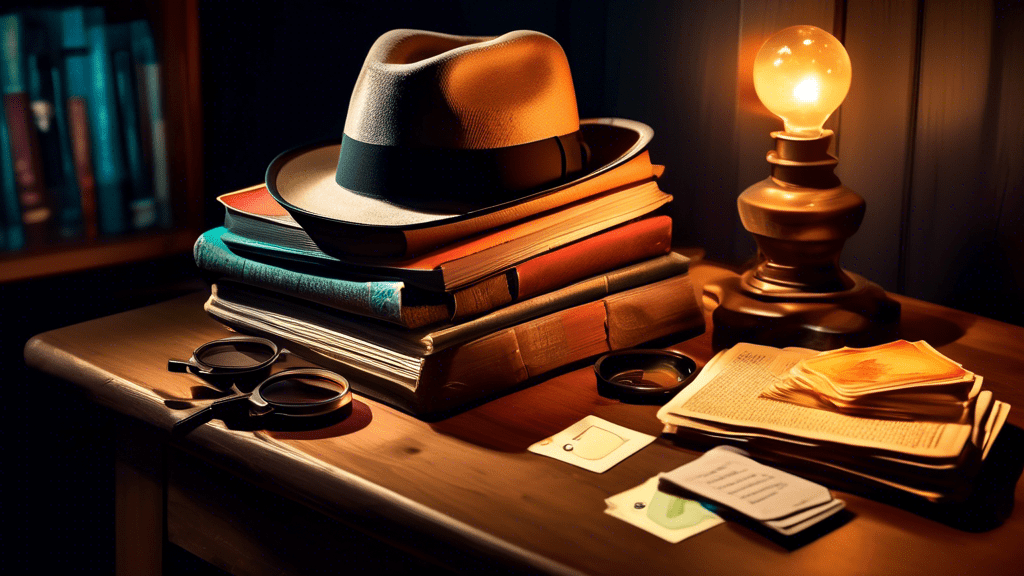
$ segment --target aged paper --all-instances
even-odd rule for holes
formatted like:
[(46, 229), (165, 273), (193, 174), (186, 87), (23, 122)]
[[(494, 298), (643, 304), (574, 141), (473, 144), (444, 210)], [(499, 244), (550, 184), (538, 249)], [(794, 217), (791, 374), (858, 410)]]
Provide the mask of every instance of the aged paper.
[(761, 397), (761, 392), (779, 381), (781, 371), (789, 361), (777, 362), (782, 355), (798, 356), (792, 352), (751, 344), (739, 344), (715, 357), (695, 381), (659, 411), (659, 418), (666, 422), (674, 416), (706, 423), (715, 428), (742, 428), (745, 434), (762, 430), (774, 435), (786, 435), (799, 440), (828, 442), (935, 459), (955, 459), (959, 457), (972, 431), (969, 424), (884, 420), (844, 415)]

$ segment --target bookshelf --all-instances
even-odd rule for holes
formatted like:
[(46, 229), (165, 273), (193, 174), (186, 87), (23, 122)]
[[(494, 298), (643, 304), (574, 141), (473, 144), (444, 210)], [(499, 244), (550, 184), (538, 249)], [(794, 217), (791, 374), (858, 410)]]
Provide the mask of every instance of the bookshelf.
[[(199, 53), (198, 0), (149, 0), (142, 2), (120, 0), (72, 2), (45, 3), (48, 7), (87, 6), (103, 6), (109, 21), (117, 22), (143, 18), (149, 20), (161, 66), (161, 81), (170, 185), (172, 227), (98, 238), (94, 240), (68, 240), (12, 251), (0, 252), (0, 284), (160, 258), (189, 251), (203, 226), (202, 146)], [(4, 13), (17, 10), (22, 6), (16, 5)]]

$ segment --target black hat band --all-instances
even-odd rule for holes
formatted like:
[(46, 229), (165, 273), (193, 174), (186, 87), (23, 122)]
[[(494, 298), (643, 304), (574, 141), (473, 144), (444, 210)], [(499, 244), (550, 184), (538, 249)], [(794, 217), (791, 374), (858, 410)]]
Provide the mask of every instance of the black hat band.
[(524, 193), (558, 185), (583, 168), (586, 162), (587, 151), (580, 132), (576, 132), (525, 144), (495, 149), (416, 148), (368, 144), (343, 135), (336, 176), (339, 185), (355, 193), (397, 204), (410, 206), (448, 204), (464, 206), (488, 206), (521, 197)]

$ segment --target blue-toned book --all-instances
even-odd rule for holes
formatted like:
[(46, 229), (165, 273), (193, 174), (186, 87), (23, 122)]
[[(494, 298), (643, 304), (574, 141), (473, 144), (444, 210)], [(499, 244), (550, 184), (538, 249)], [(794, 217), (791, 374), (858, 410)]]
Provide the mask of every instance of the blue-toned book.
[(237, 255), (226, 246), (222, 239), (227, 230), (221, 227), (206, 232), (199, 237), (194, 247), (194, 256), (198, 267), (211, 275), (290, 295), (354, 314), (378, 319), (408, 327), (420, 326), (448, 319), (451, 314), (442, 296), (425, 297), (414, 290), (407, 290), (403, 282), (384, 280), (373, 281), (351, 280), (314, 275), (256, 261)]
[(139, 107), (139, 130), (141, 141), (142, 157), (151, 179), (153, 194), (155, 200), (158, 222), (161, 227), (168, 228), (172, 226), (172, 216), (170, 200), (170, 182), (161, 88), (161, 66), (158, 59), (149, 23), (144, 20), (130, 22), (131, 48), (135, 69)]
[(90, 74), (88, 108), (93, 166), (97, 192), (99, 229), (101, 234), (112, 235), (123, 233), (127, 228), (124, 206), (127, 177), (124, 162), (123, 144), (116, 105), (117, 100), (103, 8), (86, 8), (84, 14), (89, 54)]
[(93, 168), (90, 122), (91, 72), (90, 55), (86, 33), (84, 8), (78, 7), (61, 11), (61, 46), (63, 55), (64, 105), (59, 108), (65, 111), (74, 170), (79, 190), (84, 233), (86, 238), (94, 239), (99, 235), (96, 181)]
[(156, 205), (149, 173), (144, 164), (139, 125), (140, 124), (134, 67), (132, 62), (129, 24), (109, 24), (107, 28), (108, 41), (112, 59), (119, 117), (119, 124), (122, 132), (126, 164), (131, 193), (128, 205), (129, 220), (133, 229), (140, 230), (153, 226), (157, 220)]
[(24, 232), (21, 221), (21, 213), (14, 176), (14, 172), (5, 114), (2, 107), (0, 107), (0, 235), (0, 249), (9, 250), (18, 250), (25, 246)]

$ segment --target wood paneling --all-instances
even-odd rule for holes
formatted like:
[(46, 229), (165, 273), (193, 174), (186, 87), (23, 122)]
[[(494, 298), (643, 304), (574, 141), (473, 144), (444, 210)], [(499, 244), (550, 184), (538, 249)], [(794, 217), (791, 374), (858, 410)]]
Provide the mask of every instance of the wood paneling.
[(660, 181), (662, 188), (676, 197), (671, 207), (676, 244), (699, 245), (716, 257), (731, 256), (733, 238), (724, 232), (738, 225), (736, 207), (735, 126), (736, 55), (740, 8), (740, 0), (726, 0), (721, 2), (682, 2), (662, 1), (641, 3), (613, 2), (608, 3), (606, 65), (607, 73), (606, 108), (609, 115), (633, 118), (650, 124), (656, 132), (651, 148), (653, 161), (668, 166)]
[(909, 176), (905, 174), (910, 161), (916, 88), (915, 77), (918, 2), (914, 0), (852, 2), (847, 5), (844, 44), (851, 58), (853, 75), (850, 91), (842, 107), (842, 120), (837, 151), (840, 162), (836, 172), (844, 183), (867, 201), (867, 211), (859, 232), (848, 241), (843, 253), (842, 265), (878, 283), (888, 290), (896, 290), (898, 286), (904, 196), (909, 193)]

